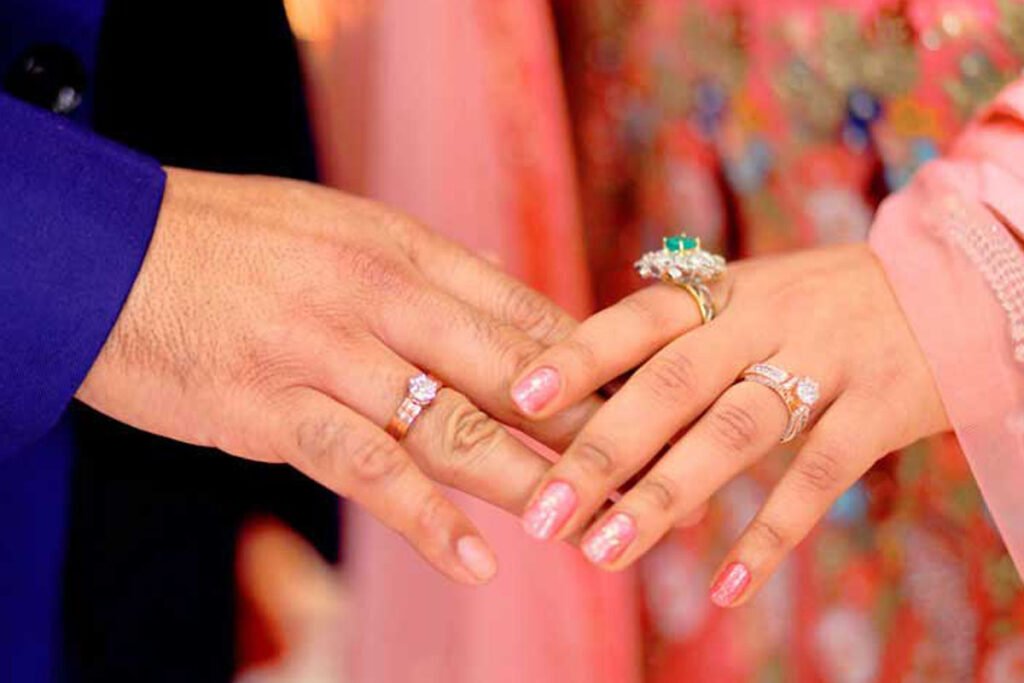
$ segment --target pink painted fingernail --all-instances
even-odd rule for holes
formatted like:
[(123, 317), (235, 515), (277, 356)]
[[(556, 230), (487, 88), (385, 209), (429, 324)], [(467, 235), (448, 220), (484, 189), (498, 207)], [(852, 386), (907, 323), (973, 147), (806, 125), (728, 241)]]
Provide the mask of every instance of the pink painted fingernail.
[(622, 553), (637, 536), (637, 527), (635, 521), (630, 515), (623, 513), (615, 513), (583, 542), (582, 549), (586, 557), (594, 564), (602, 564), (611, 562), (618, 558)]
[(534, 371), (515, 386), (512, 390), (512, 397), (518, 407), (527, 414), (534, 414), (540, 412), (556, 395), (560, 386), (560, 380), (559, 373), (552, 367), (542, 367)]
[(497, 573), (497, 562), (492, 551), (481, 538), (474, 536), (465, 536), (456, 541), (456, 551), (464, 567), (477, 579), (482, 582), (489, 581)]
[(576, 507), (578, 500), (576, 493), (569, 484), (559, 481), (554, 481), (547, 485), (542, 493), (528, 510), (523, 514), (523, 528), (530, 535), (539, 540), (545, 540), (551, 538), (572, 514)]
[(742, 563), (734, 562), (726, 567), (712, 586), (710, 597), (713, 603), (721, 607), (730, 607), (738, 598), (748, 585), (751, 579), (751, 575), (748, 569)]

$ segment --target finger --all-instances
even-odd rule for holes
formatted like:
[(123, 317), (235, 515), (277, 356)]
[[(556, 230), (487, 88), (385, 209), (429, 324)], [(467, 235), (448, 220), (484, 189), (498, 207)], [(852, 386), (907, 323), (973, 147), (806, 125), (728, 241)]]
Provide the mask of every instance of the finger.
[(496, 320), (510, 325), (546, 346), (562, 341), (579, 323), (564, 310), (546, 297), (460, 245), (444, 238), (429, 230), (417, 230), (418, 239), (412, 239), (408, 253), (420, 270), (434, 285), (466, 303), (485, 312)]
[[(723, 393), (707, 411), (636, 486), (626, 493), (618, 504), (589, 530), (582, 544), (583, 551), (592, 562), (614, 569), (624, 568), (646, 552), (670, 529), (681, 520), (690, 516), (727, 482), (760, 459), (777, 445), (789, 422), (789, 413), (785, 403), (773, 390), (754, 382), (739, 382)], [(839, 374), (818, 366), (828, 365), (787, 354), (769, 360), (780, 368), (812, 366), (826, 405), (838, 389)]]
[[(550, 465), (547, 460), (535, 452), (456, 390), (445, 387), (413, 423), (402, 443), (417, 465), (431, 478), (517, 514), (521, 513), (526, 500)], [(344, 362), (335, 354), (320, 354), (326, 366), (328, 394), (365, 416), (378, 426), (387, 425), (407, 392), (409, 379), (422, 372), (375, 339), (366, 339), (348, 354)]]
[(524, 366), (543, 351), (543, 346), (520, 330), (499, 321), (442, 291), (424, 285), (425, 289), (406, 299), (385, 304), (379, 312), (378, 333), (385, 344), (419, 367), (426, 368), (471, 398), (484, 410), (507, 424), (520, 429), (557, 450), (562, 450), (602, 403), (598, 397), (588, 397), (563, 413), (541, 422), (526, 421), (515, 409), (509, 397), (509, 383)]
[(539, 539), (568, 536), (579, 530), (616, 489), (644, 466), (678, 432), (699, 416), (715, 398), (734, 381), (751, 357), (759, 357), (758, 349), (766, 336), (753, 337), (723, 318), (700, 327), (672, 342), (635, 373), (630, 380), (587, 424), (559, 461), (549, 471), (523, 518), (525, 531)]
[(684, 290), (673, 285), (659, 283), (623, 298), (614, 305), (597, 313), (581, 323), (562, 341), (541, 353), (516, 379), (511, 390), (512, 399), (523, 414), (536, 419), (554, 414), (600, 388), (626, 371), (639, 365), (674, 338), (701, 324), (701, 317), (693, 300)]
[(788, 552), (806, 536), (841, 494), (856, 482), (885, 452), (879, 437), (884, 432), (877, 428), (878, 410), (869, 405), (840, 399), (822, 418), (755, 518), (748, 526), (719, 569), (711, 589), (711, 600), (721, 607), (737, 606), (749, 600), (771, 575)]
[(287, 461), (308, 476), (365, 508), (387, 526), (401, 534), (432, 565), (450, 578), (464, 583), (477, 584), (488, 582), (496, 572), (496, 561), (492, 552), (470, 520), (417, 468), (400, 446), (370, 422), (323, 394), (302, 388), (288, 406), (288, 418), (282, 427), (279, 446)]

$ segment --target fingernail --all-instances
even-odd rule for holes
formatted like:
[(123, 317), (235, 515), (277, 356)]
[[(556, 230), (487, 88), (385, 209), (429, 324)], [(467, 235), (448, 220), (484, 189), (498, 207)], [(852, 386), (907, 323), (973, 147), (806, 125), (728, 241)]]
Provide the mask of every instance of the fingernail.
[(721, 607), (728, 607), (734, 603), (743, 592), (749, 583), (751, 578), (750, 572), (743, 564), (736, 562), (727, 566), (712, 586), (710, 597), (713, 603)]
[(584, 554), (593, 564), (602, 564), (611, 562), (618, 558), (622, 553), (637, 536), (637, 530), (636, 523), (630, 515), (623, 513), (616, 513), (609, 518), (599, 529), (591, 534), (584, 542), (582, 548)]
[(497, 573), (497, 562), (493, 553), (483, 540), (475, 536), (464, 536), (457, 541), (456, 546), (457, 553), (464, 567), (477, 579), (482, 582), (489, 581)]
[(523, 515), (523, 528), (530, 535), (539, 540), (550, 539), (572, 514), (577, 504), (577, 495), (571, 486), (564, 482), (556, 481), (548, 484), (542, 493), (528, 510)]
[(517, 406), (524, 412), (528, 414), (534, 414), (540, 412), (555, 396), (559, 390), (560, 382), (559, 373), (551, 367), (543, 367), (534, 371), (515, 386), (512, 390), (512, 397)]

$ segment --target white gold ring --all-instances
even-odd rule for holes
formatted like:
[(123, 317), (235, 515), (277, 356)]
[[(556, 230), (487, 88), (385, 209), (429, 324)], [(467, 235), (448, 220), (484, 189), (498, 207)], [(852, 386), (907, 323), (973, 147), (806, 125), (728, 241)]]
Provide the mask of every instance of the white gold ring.
[(820, 398), (820, 384), (810, 377), (792, 375), (780, 367), (767, 363), (757, 363), (747, 368), (740, 378), (744, 381), (752, 381), (772, 389), (783, 401), (789, 414), (789, 421), (779, 442), (786, 443), (792, 440), (806, 428), (814, 406)]

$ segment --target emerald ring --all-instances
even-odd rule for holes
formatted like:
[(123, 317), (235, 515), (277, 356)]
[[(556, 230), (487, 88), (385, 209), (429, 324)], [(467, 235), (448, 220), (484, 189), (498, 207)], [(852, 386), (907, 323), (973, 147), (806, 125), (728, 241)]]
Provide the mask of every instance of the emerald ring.
[(725, 258), (702, 249), (699, 238), (683, 234), (664, 238), (662, 249), (645, 253), (634, 265), (635, 270), (643, 279), (657, 279), (676, 285), (685, 291), (693, 298), (699, 309), (703, 323), (708, 323), (716, 316), (716, 310), (708, 284), (718, 280), (725, 273), (726, 263)]
[(703, 249), (699, 238), (683, 234), (664, 238), (662, 249), (645, 253), (633, 266), (643, 279), (659, 279), (681, 285), (707, 284), (716, 280), (724, 274), (726, 267), (726, 262), (724, 258)]

